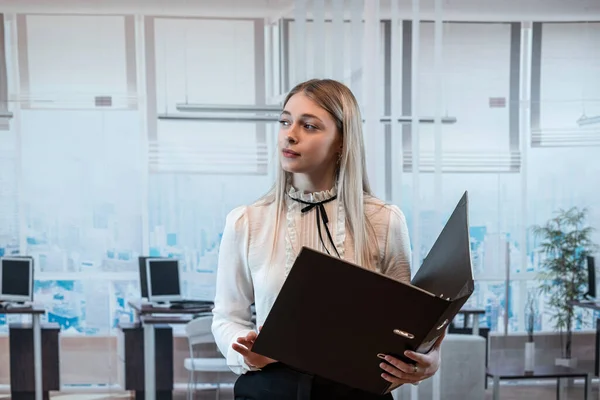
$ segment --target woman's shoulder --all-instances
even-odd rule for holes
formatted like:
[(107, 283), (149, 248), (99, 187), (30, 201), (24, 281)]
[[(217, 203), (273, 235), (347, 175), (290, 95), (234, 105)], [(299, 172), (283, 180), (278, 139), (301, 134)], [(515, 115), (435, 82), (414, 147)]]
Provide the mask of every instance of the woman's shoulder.
[(386, 202), (372, 195), (365, 195), (364, 200), (364, 207), (366, 216), (373, 224), (378, 222), (387, 224), (391, 221), (398, 221), (405, 222), (405, 216), (402, 210), (397, 205)]
[(225, 223), (226, 229), (229, 228), (238, 231), (243, 229), (247, 224), (247, 211), (248, 205), (241, 205), (232, 209), (226, 214)]
[(226, 218), (226, 225), (232, 226), (238, 229), (253, 226), (253, 221), (265, 221), (272, 212), (272, 203), (262, 200), (258, 200), (253, 203), (241, 205), (237, 206), (228, 212)]

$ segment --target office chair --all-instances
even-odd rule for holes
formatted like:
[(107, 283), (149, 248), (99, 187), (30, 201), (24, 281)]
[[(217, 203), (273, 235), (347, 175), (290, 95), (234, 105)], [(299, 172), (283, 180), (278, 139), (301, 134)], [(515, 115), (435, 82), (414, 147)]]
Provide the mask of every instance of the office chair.
[[(229, 372), (230, 370), (224, 357), (196, 357), (195, 348), (198, 344), (214, 343), (214, 338), (211, 330), (212, 316), (205, 316), (194, 319), (186, 324), (185, 330), (188, 341), (190, 356), (184, 360), (184, 368), (189, 371), (188, 391), (187, 396), (188, 400), (193, 399), (197, 388), (196, 376), (195, 372)], [(213, 389), (216, 390), (216, 399), (219, 400), (221, 385), (221, 381), (214, 385), (208, 385), (207, 390)]]

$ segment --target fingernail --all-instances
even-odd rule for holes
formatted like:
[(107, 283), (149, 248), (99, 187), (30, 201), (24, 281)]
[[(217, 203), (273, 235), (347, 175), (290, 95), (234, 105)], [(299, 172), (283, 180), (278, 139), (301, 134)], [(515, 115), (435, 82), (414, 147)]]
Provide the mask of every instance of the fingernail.
[(382, 353), (379, 353), (378, 352), (377, 357), (381, 359), (385, 359), (386, 357), (386, 355)]
[(408, 356), (412, 355), (412, 352), (410, 351), (405, 351), (404, 355), (405, 354), (407, 356)]

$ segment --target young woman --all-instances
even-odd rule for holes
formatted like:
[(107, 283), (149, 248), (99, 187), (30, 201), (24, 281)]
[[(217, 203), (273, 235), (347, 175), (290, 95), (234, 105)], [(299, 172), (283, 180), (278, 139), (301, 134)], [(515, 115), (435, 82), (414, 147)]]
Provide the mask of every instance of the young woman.
[[(371, 194), (366, 173), (361, 114), (356, 99), (347, 87), (333, 80), (310, 80), (296, 86), (287, 96), (281, 116), (278, 143), (280, 166), (277, 179), (272, 189), (254, 204), (233, 209), (227, 217), (219, 254), (215, 302), (212, 330), (219, 348), (233, 371), (241, 375), (236, 382), (234, 390), (236, 400), (337, 399), (359, 400), (392, 398), (391, 394), (384, 396), (370, 394), (315, 376), (304, 374), (276, 361), (252, 352), (252, 346), (257, 334), (252, 318), (251, 304), (256, 303), (256, 326), (262, 326), (302, 246), (306, 246), (347, 260), (405, 282), (410, 281), (410, 246), (405, 217), (398, 207), (386, 204)], [(417, 362), (413, 367), (389, 355), (381, 365), (383, 378), (397, 387), (405, 383), (416, 383), (433, 375), (438, 370), (440, 338), (430, 353), (425, 355), (410, 352), (406, 355)]]

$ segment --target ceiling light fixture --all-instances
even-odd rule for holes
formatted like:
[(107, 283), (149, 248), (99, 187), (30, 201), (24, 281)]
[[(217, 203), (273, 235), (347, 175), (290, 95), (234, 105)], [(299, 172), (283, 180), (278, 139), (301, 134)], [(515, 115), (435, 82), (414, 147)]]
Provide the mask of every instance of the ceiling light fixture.
[[(198, 120), (216, 122), (267, 122), (271, 121), (275, 122), (279, 120), (282, 109), (282, 105), (219, 105), (178, 103), (175, 108), (181, 112), (186, 113), (190, 112), (195, 114), (171, 114), (167, 113), (158, 115), (158, 118), (162, 120)], [(440, 117), (441, 124), (453, 124), (457, 122), (457, 117)], [(412, 123), (413, 117), (409, 116), (399, 116), (397, 122), (405, 124)], [(419, 117), (419, 122), (429, 124), (435, 123), (435, 117)], [(392, 120), (392, 116), (384, 116), (380, 118), (380, 122), (386, 124), (390, 124)]]
[(207, 105), (197, 104), (181, 103), (176, 105), (176, 110), (184, 112), (267, 112), (280, 113), (283, 107), (274, 105), (274, 106), (237, 105)]
[[(213, 112), (214, 113), (196, 114), (192, 115), (186, 114), (158, 114), (158, 120), (179, 120), (215, 122), (275, 122), (279, 121), (280, 116), (271, 114), (254, 115), (234, 114), (229, 114), (229, 115)], [(441, 117), (441, 124), (453, 124), (457, 122), (456, 117)], [(408, 116), (402, 116), (397, 119), (397, 122), (405, 124), (412, 123), (412, 117)], [(422, 117), (418, 119), (420, 123), (424, 123), (431, 124), (435, 122), (435, 117)], [(379, 122), (386, 124), (391, 124), (392, 118), (388, 116), (380, 118)]]
[(588, 117), (584, 114), (577, 120), (577, 123), (580, 127), (589, 125), (600, 124), (600, 116)]

